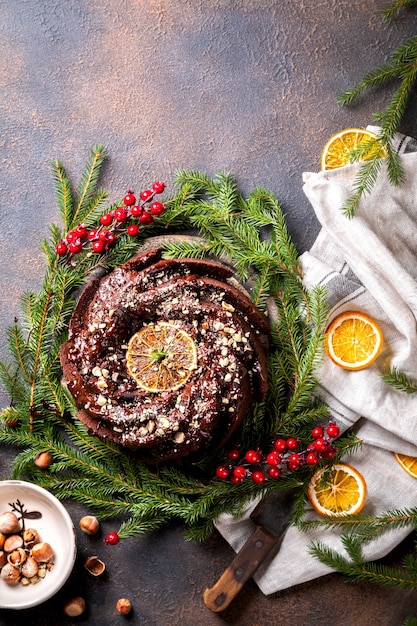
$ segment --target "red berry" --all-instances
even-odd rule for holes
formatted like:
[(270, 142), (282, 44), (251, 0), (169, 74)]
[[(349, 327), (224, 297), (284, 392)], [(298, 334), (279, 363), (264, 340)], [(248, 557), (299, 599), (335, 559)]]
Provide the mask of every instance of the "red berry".
[(230, 473), (230, 471), (226, 466), (222, 465), (216, 468), (216, 476), (219, 478), (224, 479), (228, 477)]
[(281, 457), (278, 451), (279, 450), (274, 450), (268, 454), (266, 459), (268, 464), (272, 466), (274, 466), (278, 465), (281, 459)]
[(165, 183), (162, 181), (157, 181), (153, 183), (152, 188), (153, 191), (158, 194), (163, 192), (165, 189)]
[(295, 438), (288, 438), (286, 443), (289, 450), (296, 450), (298, 446), (298, 440)]
[(327, 459), (331, 459), (335, 456), (336, 452), (336, 448), (334, 446), (330, 445), (328, 445), (326, 449), (321, 452), (322, 456)]
[(75, 233), (79, 236), (77, 237), (82, 238), (86, 237), (87, 233), (87, 229), (85, 225), (83, 224), (78, 224), (78, 225), (75, 230)]
[(324, 433), (324, 431), (322, 427), (316, 427), (312, 429), (311, 433), (313, 437), (315, 439), (323, 437)]
[(272, 479), (276, 479), (280, 477), (281, 472), (280, 468), (273, 466), (268, 469), (268, 474)]
[(316, 465), (319, 459), (318, 458), (315, 452), (311, 452), (306, 455), (306, 463), (309, 465)]
[(100, 218), (100, 223), (104, 226), (109, 226), (113, 221), (113, 215), (110, 213), (104, 213)]
[(233, 475), (238, 478), (245, 478), (246, 474), (246, 469), (242, 466), (236, 466), (233, 471)]
[(328, 444), (327, 444), (326, 440), (320, 437), (314, 441), (314, 449), (320, 452), (322, 452), (326, 449)]
[(157, 201), (154, 201), (150, 206), (150, 212), (154, 215), (158, 215), (162, 214), (165, 210), (165, 206), (161, 203)]
[(119, 207), (115, 209), (114, 214), (115, 219), (119, 222), (125, 222), (128, 218), (129, 217), (127, 212), (125, 208), (123, 207)]
[(277, 439), (274, 443), (274, 448), (279, 451), (282, 452), (284, 452), (287, 448), (287, 444), (285, 440), (283, 439)]
[(91, 241), (95, 239), (97, 235), (97, 229), (92, 229), (88, 231), (87, 238)]
[(251, 463), (259, 463), (261, 459), (261, 456), (257, 451), (253, 450), (248, 450), (246, 453), (245, 457), (248, 462)]
[(107, 230), (106, 239), (108, 245), (112, 245), (116, 240), (117, 239), (116, 235), (112, 232)]
[(132, 216), (137, 217), (138, 217), (142, 214), (143, 210), (143, 208), (139, 205), (135, 205), (131, 207), (130, 211)]
[(147, 190), (143, 190), (140, 195), (141, 200), (144, 202), (148, 201), (154, 194), (154, 192), (149, 189), (145, 189)]
[(340, 432), (340, 430), (338, 426), (334, 423), (329, 423), (326, 430), (327, 434), (332, 438), (336, 438), (339, 436)]
[(136, 224), (130, 224), (127, 229), (127, 234), (130, 236), (134, 237), (138, 235), (140, 231), (139, 226)]
[(139, 216), (139, 220), (142, 224), (147, 225), (151, 224), (153, 221), (153, 216), (149, 213), (147, 211), (143, 211), (141, 215)]
[(93, 240), (92, 247), (93, 252), (98, 253), (100, 253), (104, 251), (105, 247), (105, 241), (102, 240), (102, 239), (98, 239), (94, 241)]
[(135, 204), (136, 200), (136, 198), (132, 190), (128, 190), (124, 197), (123, 201), (126, 206), (131, 206)]
[(299, 469), (299, 462), (295, 463), (288, 462), (288, 464), (287, 466), (290, 471), (295, 471)]
[(242, 478), (232, 475), (230, 478), (230, 482), (234, 484), (239, 484), (243, 482), (244, 478)]
[(261, 471), (254, 471), (252, 475), (252, 479), (255, 484), (261, 484), (265, 482), (266, 481), (266, 477), (264, 473)]
[(107, 242), (107, 239), (110, 231), (103, 229), (98, 234), (99, 241), (100, 240), (104, 242)]
[(116, 545), (119, 541), (120, 540), (119, 535), (114, 531), (110, 531), (106, 536), (103, 542), (109, 545)]
[(55, 249), (57, 254), (61, 256), (66, 254), (68, 250), (68, 248), (65, 242), (61, 240), (58, 244), (57, 244)]
[(239, 458), (240, 454), (238, 449), (237, 448), (233, 448), (228, 452), (227, 457), (231, 460), (236, 460)]
[(72, 254), (77, 254), (82, 251), (82, 243), (80, 239), (75, 239), (69, 243), (69, 249)]
[(69, 231), (66, 236), (66, 240), (69, 244), (70, 243), (75, 240), (78, 236), (75, 231), (74, 229), (73, 231)]

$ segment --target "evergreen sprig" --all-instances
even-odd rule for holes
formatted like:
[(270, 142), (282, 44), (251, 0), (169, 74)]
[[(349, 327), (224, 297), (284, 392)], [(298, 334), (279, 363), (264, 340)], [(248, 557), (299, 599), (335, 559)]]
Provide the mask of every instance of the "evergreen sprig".
[[(301, 509), (304, 483), (308, 480), (308, 470), (259, 487), (250, 481), (235, 485), (214, 479), (214, 469), (227, 452), (219, 450), (215, 456), (202, 457), (193, 467), (149, 467), (137, 461), (132, 453), (107, 441), (90, 435), (84, 425), (74, 417), (77, 410), (72, 396), (61, 383), (60, 346), (66, 340), (68, 324), (79, 292), (92, 273), (109, 271), (132, 256), (142, 244), (122, 234), (115, 246), (101, 257), (86, 250), (68, 260), (56, 254), (55, 245), (81, 221), (92, 227), (103, 212), (108, 212), (107, 193), (98, 187), (99, 173), (106, 154), (102, 146), (94, 146), (75, 192), (61, 163), (54, 160), (52, 167), (57, 203), (63, 226), (51, 225), (49, 238), (40, 243), (47, 264), (40, 292), (29, 292), (22, 297), (21, 317), (8, 330), (9, 361), (0, 364), (0, 377), (11, 399), (10, 405), (1, 412), (3, 426), (0, 432), (0, 442), (21, 449), (13, 461), (12, 475), (34, 481), (62, 499), (69, 498), (94, 509), (100, 519), (121, 517), (119, 534), (125, 538), (158, 528), (172, 519), (181, 519), (192, 539), (206, 538), (213, 530), (215, 519), (223, 512), (241, 514), (248, 500), (272, 489), (290, 486), (299, 491)], [(166, 201), (167, 211), (146, 232), (146, 236), (193, 230), (199, 237), (178, 239), (166, 245), (165, 256), (215, 256), (226, 260), (236, 268), (237, 276), (245, 282), (258, 308), (273, 307), (276, 313), (272, 327), (272, 344), (269, 364), (270, 390), (265, 401), (252, 407), (245, 419), (235, 443), (245, 447), (267, 443), (280, 432), (308, 438), (312, 424), (328, 417), (326, 405), (315, 398), (317, 382), (315, 373), (322, 357), (323, 331), (326, 316), (325, 293), (320, 288), (308, 292), (302, 282), (297, 253), (288, 233), (280, 203), (270, 191), (258, 187), (246, 199), (242, 197), (232, 176), (224, 172), (212, 179), (200, 172), (178, 171), (176, 179), (177, 191)], [(49, 452), (54, 459), (48, 471), (40, 470), (33, 461), (42, 452)]]
[(411, 380), (410, 377), (396, 368), (392, 368), (390, 371), (382, 376), (383, 380), (388, 384), (392, 386), (398, 390), (409, 394), (417, 392), (417, 381)]
[[(399, 156), (393, 147), (393, 139), (395, 134), (399, 129), (417, 80), (417, 35), (400, 45), (393, 53), (391, 59), (386, 63), (369, 71), (355, 87), (347, 90), (338, 96), (338, 102), (344, 106), (351, 104), (363, 92), (368, 89), (378, 87), (396, 78), (400, 82), (386, 110), (374, 113), (374, 122), (381, 126), (378, 136), (374, 141), (372, 153), (369, 159), (361, 164), (354, 182), (353, 194), (343, 205), (342, 210), (347, 217), (353, 217), (363, 196), (370, 193), (374, 186), (382, 166), (381, 152), (377, 148), (382, 146), (385, 150), (388, 176), (390, 183), (394, 185), (401, 183), (404, 177), (404, 172)], [(398, 0), (386, 6), (382, 14), (384, 19), (390, 19), (402, 8), (416, 6), (416, 0)], [(352, 162), (361, 160), (361, 153), (352, 153), (350, 157)]]
[(415, 589), (417, 586), (417, 559), (411, 555), (407, 555), (403, 560), (402, 567), (392, 567), (376, 562), (366, 562), (363, 555), (361, 539), (357, 536), (353, 535), (343, 535), (342, 540), (343, 546), (347, 553), (346, 557), (340, 553), (330, 548), (321, 542), (314, 543), (311, 547), (311, 554), (327, 566), (342, 573), (350, 581), (356, 583), (367, 581), (382, 585), (408, 589)]
[(317, 519), (305, 521), (301, 518), (298, 522), (298, 527), (304, 531), (320, 528), (327, 529), (341, 529), (359, 538), (364, 543), (376, 539), (389, 530), (397, 530), (403, 528), (410, 527), (417, 528), (417, 507), (412, 507), (414, 508), (391, 510), (377, 516), (361, 513), (342, 519), (336, 516), (330, 516), (324, 519)]
[(395, 16), (400, 10), (406, 8), (410, 8), (417, 5), (417, 0), (396, 0), (389, 4), (384, 8), (382, 12), (382, 16), (384, 20), (388, 20)]

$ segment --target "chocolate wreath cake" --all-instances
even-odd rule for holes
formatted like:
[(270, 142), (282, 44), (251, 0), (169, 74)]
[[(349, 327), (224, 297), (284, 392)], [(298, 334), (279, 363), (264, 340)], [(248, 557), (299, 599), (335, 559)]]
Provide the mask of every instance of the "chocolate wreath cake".
[(68, 339), (61, 347), (61, 363), (65, 380), (79, 410), (77, 416), (93, 433), (135, 451), (139, 460), (154, 462), (175, 460), (222, 445), (238, 428), (250, 403), (264, 398), (267, 387), (266, 357), (262, 341), (269, 333), (269, 323), (243, 292), (231, 284), (232, 271), (226, 266), (214, 261), (190, 259), (163, 260), (161, 249), (156, 248), (140, 254), (101, 279), (92, 279), (82, 293), (71, 318)]

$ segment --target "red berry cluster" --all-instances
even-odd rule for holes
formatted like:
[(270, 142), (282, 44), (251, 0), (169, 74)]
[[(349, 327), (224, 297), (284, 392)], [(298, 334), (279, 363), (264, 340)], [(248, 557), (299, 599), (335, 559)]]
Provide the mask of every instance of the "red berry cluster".
[(138, 205), (134, 192), (130, 190), (125, 194), (122, 205), (117, 207), (113, 211), (102, 214), (100, 218), (100, 225), (96, 228), (89, 229), (83, 224), (78, 225), (66, 235), (65, 239), (61, 240), (56, 246), (56, 253), (60, 256), (70, 256), (75, 255), (88, 248), (94, 253), (100, 254), (107, 251), (116, 241), (120, 234), (125, 233), (132, 237), (138, 236), (141, 228), (137, 222), (144, 226), (152, 223), (155, 216), (161, 215), (165, 210), (165, 205), (154, 199), (155, 195), (163, 192), (165, 188), (164, 182), (157, 181), (153, 183), (152, 188), (143, 190), (140, 194), (140, 201)]
[(276, 439), (272, 444), (272, 448), (265, 455), (261, 449), (252, 449), (243, 454), (236, 448), (231, 449), (228, 454), (228, 462), (216, 467), (216, 476), (221, 479), (228, 479), (234, 484), (238, 484), (250, 477), (255, 484), (261, 484), (270, 479), (277, 479), (284, 473), (298, 470), (303, 465), (315, 466), (322, 458), (330, 459), (334, 457), (336, 449), (332, 442), (340, 433), (339, 427), (331, 421), (326, 428), (319, 426), (312, 429), (311, 434), (313, 439), (304, 450), (299, 450), (301, 443), (299, 439), (294, 437)]

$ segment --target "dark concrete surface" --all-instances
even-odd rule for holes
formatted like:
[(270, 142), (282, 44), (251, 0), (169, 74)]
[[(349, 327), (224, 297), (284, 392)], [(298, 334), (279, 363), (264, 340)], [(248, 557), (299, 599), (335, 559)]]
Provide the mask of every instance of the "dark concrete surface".
[[(99, 0), (92, 2), (81, 0), (0, 0), (0, 355), (5, 358), (5, 329), (19, 312), (19, 298), (26, 289), (38, 289), (45, 268), (37, 243), (57, 216), (50, 172), (50, 160), (60, 158), (75, 183), (92, 145), (103, 142), (109, 153), (101, 182), (116, 199), (129, 187), (137, 189), (159, 178), (170, 182), (176, 168), (195, 168), (213, 174), (226, 169), (234, 174), (244, 194), (258, 184), (272, 189), (280, 199), (299, 253), (310, 247), (318, 231), (318, 224), (302, 191), (302, 171), (317, 170), (322, 146), (333, 132), (349, 126), (363, 126), (372, 121), (372, 112), (385, 108), (396, 84), (370, 92), (353, 107), (342, 109), (335, 100), (339, 92), (355, 84), (368, 70), (386, 61), (395, 47), (416, 32), (417, 10), (405, 11), (387, 25), (379, 16), (384, 0)], [(182, 527), (174, 527), (109, 549), (101, 540), (78, 535), (78, 563), (68, 583), (54, 599), (35, 609), (21, 613), (0, 611), (0, 626), (51, 626), (80, 623), (96, 626), (126, 624), (146, 626), (190, 626), (226, 624), (241, 626), (400, 626), (406, 617), (417, 614), (416, 593), (368, 585), (350, 586), (336, 574), (265, 598), (251, 580), (234, 604), (222, 614), (210, 614), (201, 599), (205, 587), (211, 585), (232, 559), (232, 549), (217, 535), (203, 546), (185, 542)], [(88, 609), (82, 617), (67, 621), (62, 614), (63, 601), (74, 592), (86, 596)], [(99, 554), (108, 565), (105, 578), (91, 580), (81, 566), (86, 555)], [(417, 136), (416, 94), (400, 130)], [(128, 619), (115, 614), (115, 600), (125, 595), (132, 600), (135, 609)], [(8, 478), (14, 451), (0, 450), (0, 477)], [(400, 546), (387, 562), (399, 562), (412, 542)], [(85, 512), (81, 506), (67, 503), (75, 524)], [(0, 391), (1, 406), (9, 399)], [(113, 527), (105, 523), (103, 534)]]

